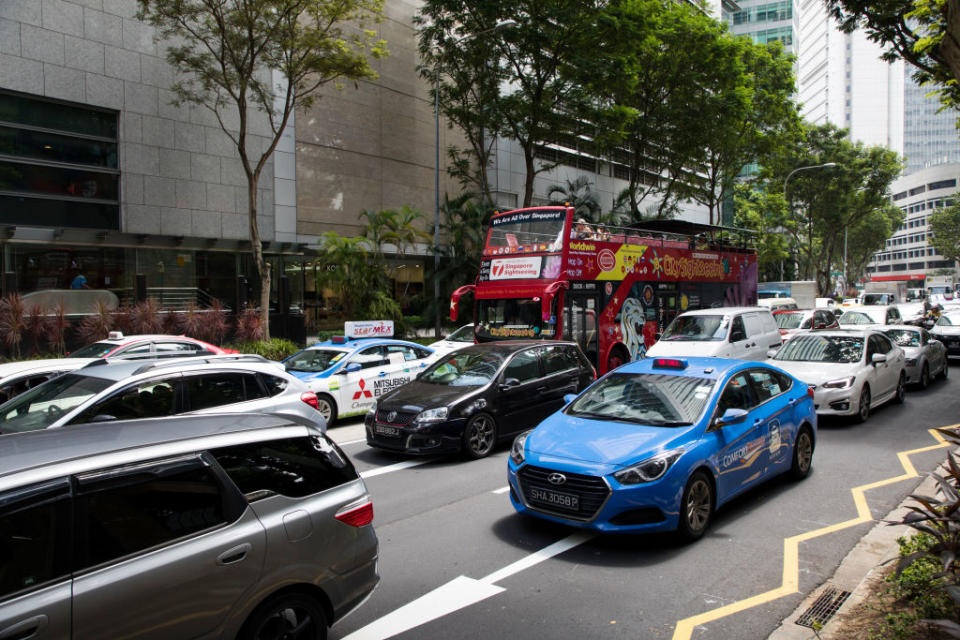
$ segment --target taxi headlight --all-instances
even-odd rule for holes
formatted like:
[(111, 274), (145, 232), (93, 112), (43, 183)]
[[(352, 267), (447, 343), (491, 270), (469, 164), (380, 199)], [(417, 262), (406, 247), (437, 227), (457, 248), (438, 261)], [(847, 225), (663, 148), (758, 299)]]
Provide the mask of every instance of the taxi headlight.
[(824, 388), (846, 389), (852, 387), (855, 381), (855, 376), (851, 376), (849, 377), (833, 380), (826, 382), (821, 385)]
[(510, 455), (511, 460), (518, 466), (522, 464), (525, 460), (525, 455), (524, 450), (526, 441), (532, 430), (527, 431), (522, 433), (515, 438), (512, 445)]
[(416, 423), (421, 424), (438, 423), (447, 420), (449, 411), (447, 407), (441, 407), (439, 408), (427, 409), (418, 414), (415, 420)]
[(673, 463), (684, 453), (685, 449), (679, 448), (669, 451), (663, 452), (613, 474), (615, 479), (622, 484), (629, 485), (655, 481), (663, 476)]

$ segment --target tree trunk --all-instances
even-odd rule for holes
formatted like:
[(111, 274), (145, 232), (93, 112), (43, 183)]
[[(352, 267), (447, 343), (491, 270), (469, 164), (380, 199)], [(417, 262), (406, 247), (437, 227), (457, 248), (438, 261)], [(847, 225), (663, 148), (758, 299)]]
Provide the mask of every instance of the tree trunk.
[(534, 159), (535, 149), (533, 145), (524, 145), (523, 149), (524, 151), (525, 170), (526, 170), (523, 201), (522, 208), (531, 206), (533, 191), (534, 177), (535, 179)]
[(248, 173), (249, 227), (251, 243), (254, 257), (254, 261), (260, 280), (260, 310), (263, 334), (262, 339), (270, 340), (269, 310), (271, 275), (269, 267), (264, 258), (257, 217), (257, 192), (258, 174)]

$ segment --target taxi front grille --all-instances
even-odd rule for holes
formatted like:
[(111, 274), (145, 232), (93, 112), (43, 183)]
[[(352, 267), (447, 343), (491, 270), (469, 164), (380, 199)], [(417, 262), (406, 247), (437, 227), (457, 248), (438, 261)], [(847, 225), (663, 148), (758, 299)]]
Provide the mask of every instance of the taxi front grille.
[[(376, 421), (384, 424), (388, 424), (398, 426), (405, 426), (411, 423), (412, 421), (418, 414), (416, 413), (386, 410), (378, 410), (376, 414)], [(396, 414), (391, 418), (391, 414)]]
[[(559, 472), (549, 469), (527, 465), (518, 470), (518, 480), (526, 503), (535, 510), (579, 521), (588, 521), (594, 518), (605, 503), (611, 492), (609, 487), (602, 478), (566, 472)], [(576, 495), (578, 499), (578, 506), (577, 510), (561, 508), (531, 497), (532, 489)], [(567, 479), (560, 485), (551, 483), (547, 478), (556, 473), (561, 473)]]

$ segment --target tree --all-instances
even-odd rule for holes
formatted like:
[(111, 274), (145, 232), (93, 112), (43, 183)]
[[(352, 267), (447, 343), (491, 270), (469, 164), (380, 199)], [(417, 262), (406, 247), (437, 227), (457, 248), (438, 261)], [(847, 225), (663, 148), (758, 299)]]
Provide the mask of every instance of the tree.
[(568, 204), (574, 208), (576, 218), (583, 218), (592, 222), (599, 222), (601, 207), (587, 177), (582, 175), (572, 180), (567, 179), (564, 184), (555, 184), (548, 189), (547, 195), (550, 200), (550, 205), (563, 205)]
[(955, 260), (960, 259), (960, 202), (956, 198), (954, 204), (944, 208), (937, 209), (930, 217), (930, 228), (932, 237), (929, 242), (939, 253), (949, 260)]
[(720, 222), (722, 204), (730, 193), (738, 175), (750, 163), (763, 164), (765, 157), (794, 134), (800, 123), (797, 108), (791, 97), (795, 90), (793, 76), (793, 59), (784, 54), (779, 42), (766, 45), (754, 44), (750, 39), (721, 35), (715, 42), (713, 85), (704, 86), (705, 91), (697, 102), (697, 110), (706, 125), (698, 131), (703, 147), (701, 178), (693, 199), (707, 206), (710, 223)]
[(889, 204), (871, 211), (857, 223), (849, 228), (847, 232), (847, 267), (844, 280), (849, 284), (857, 282), (865, 273), (867, 265), (878, 251), (884, 248), (886, 240), (892, 236), (903, 220), (903, 214), (898, 207)]
[(382, 263), (373, 258), (366, 238), (360, 237), (353, 238), (341, 236), (334, 232), (325, 232), (321, 238), (318, 254), (319, 269), (317, 279), (317, 290), (326, 288), (332, 290), (342, 306), (344, 317), (352, 319), (391, 319), (402, 324), (402, 312), (399, 305), (388, 292), (387, 279)]
[(734, 226), (755, 231), (755, 238), (758, 249), (758, 273), (764, 281), (776, 281), (783, 277), (782, 270), (789, 255), (789, 233), (796, 222), (788, 218), (786, 204), (780, 191), (768, 192), (746, 184), (735, 186), (735, 203)]
[(914, 79), (920, 84), (933, 84), (939, 86), (942, 104), (954, 109), (960, 108), (960, 2), (956, 0), (896, 0), (892, 2), (884, 0), (826, 0), (829, 11), (840, 24), (840, 28), (847, 33), (863, 28), (869, 38), (886, 48), (882, 58), (889, 61), (903, 59), (915, 67)]
[[(193, 104), (209, 110), (237, 149), (247, 181), (249, 231), (256, 268), (260, 279), (260, 308), (265, 338), (269, 338), (270, 269), (264, 258), (257, 216), (257, 187), (262, 171), (272, 155), (294, 109), (309, 106), (319, 97), (319, 89), (329, 84), (377, 77), (366, 55), (380, 57), (386, 54), (385, 43), (375, 38), (376, 33), (363, 27), (367, 22), (381, 20), (383, 0), (139, 0), (139, 18), (155, 26), (168, 41), (167, 60), (179, 74), (172, 87), (176, 104)], [(270, 131), (264, 150), (250, 140), (252, 119), (265, 118)], [(280, 83), (274, 81), (274, 71), (283, 79)]]

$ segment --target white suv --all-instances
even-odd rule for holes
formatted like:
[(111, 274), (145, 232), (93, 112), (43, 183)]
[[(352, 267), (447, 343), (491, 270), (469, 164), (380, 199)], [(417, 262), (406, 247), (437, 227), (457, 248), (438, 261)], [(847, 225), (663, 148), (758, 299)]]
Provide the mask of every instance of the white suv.
[(276, 363), (255, 355), (241, 355), (149, 361), (121, 361), (99, 360), (50, 380), (0, 405), (0, 434), (14, 433), (86, 423), (159, 417), (190, 413), (257, 412), (293, 416), (308, 420), (322, 430), (327, 426), (317, 407), (316, 395), (302, 382), (286, 372)]
[(765, 360), (768, 350), (779, 348), (781, 344), (781, 337), (776, 323), (768, 309), (759, 307), (725, 307), (720, 308), (689, 311), (677, 316), (654, 345), (647, 350), (646, 357), (683, 357), (688, 356), (719, 357), (748, 360)]

